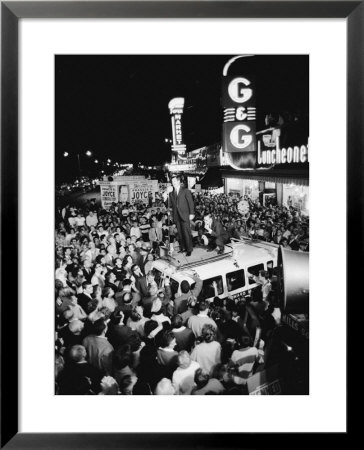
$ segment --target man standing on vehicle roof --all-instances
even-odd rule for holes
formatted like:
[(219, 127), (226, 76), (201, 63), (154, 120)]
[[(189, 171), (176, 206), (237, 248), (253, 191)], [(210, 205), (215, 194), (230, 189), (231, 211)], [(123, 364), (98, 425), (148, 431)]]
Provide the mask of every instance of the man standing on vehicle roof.
[(172, 178), (172, 186), (168, 186), (166, 194), (170, 195), (168, 204), (172, 209), (173, 220), (177, 227), (178, 233), (178, 238), (180, 245), (180, 252), (186, 252), (186, 256), (190, 256), (193, 250), (193, 246), (192, 235), (190, 226), (190, 222), (194, 217), (194, 201), (191, 192), (181, 184), (181, 179), (179, 175), (174, 175)]

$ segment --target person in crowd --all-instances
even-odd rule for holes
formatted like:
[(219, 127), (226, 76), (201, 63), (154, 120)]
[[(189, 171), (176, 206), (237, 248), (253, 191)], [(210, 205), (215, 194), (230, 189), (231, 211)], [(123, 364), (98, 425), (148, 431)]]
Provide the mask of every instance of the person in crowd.
[(157, 354), (157, 359), (160, 365), (164, 365), (172, 374), (177, 366), (177, 362), (178, 352), (174, 350), (176, 346), (176, 340), (173, 333), (168, 330), (163, 333), (161, 345), (158, 349)]
[(118, 306), (114, 298), (115, 292), (111, 287), (105, 287), (102, 291), (102, 306), (107, 308), (109, 309), (112, 314)]
[(138, 380), (142, 386), (143, 383), (144, 385), (141, 390), (140, 394), (147, 394), (152, 395), (155, 391), (157, 384), (164, 378), (170, 378), (168, 375), (168, 370), (165, 365), (160, 365), (157, 360), (157, 349), (153, 346), (147, 345), (140, 351), (140, 363), (137, 368), (137, 372)]
[(93, 265), (92, 261), (88, 258), (87, 257), (84, 261), (83, 266), (83, 274), (86, 282), (87, 280), (90, 284), (95, 271), (93, 267), (91, 266)]
[[(265, 310), (268, 306), (268, 296), (272, 288), (272, 287), (269, 276), (269, 272), (265, 270), (260, 270), (258, 276), (248, 273), (248, 276), (253, 279), (255, 283), (257, 283), (261, 286), (262, 300), (265, 306)], [(252, 304), (254, 305), (252, 306), (258, 306), (256, 305)]]
[(190, 395), (195, 386), (194, 380), (196, 371), (200, 368), (199, 363), (191, 359), (190, 355), (187, 351), (183, 350), (178, 353), (178, 366), (173, 373), (172, 377), (172, 381), (176, 391), (176, 395)]
[(193, 277), (195, 284), (194, 288), (191, 291), (191, 286), (187, 280), (183, 280), (181, 283), (181, 295), (174, 298), (174, 314), (180, 314), (188, 310), (188, 300), (190, 297), (194, 297), (197, 299), (202, 289), (203, 283), (202, 281), (196, 272), (194, 272)]
[(176, 346), (176, 350), (180, 351), (184, 350), (190, 352), (195, 342), (195, 336), (192, 330), (183, 325), (183, 321), (182, 316), (178, 314), (172, 317), (172, 324), (171, 322), (172, 327), (171, 331), (172, 331), (175, 337), (177, 345)]
[(206, 373), (210, 374), (216, 365), (221, 362), (221, 344), (215, 340), (216, 338), (216, 328), (210, 324), (205, 324), (202, 329), (201, 336), (201, 343), (197, 344), (191, 354), (191, 359), (199, 363), (200, 366)]
[(237, 374), (234, 378), (234, 382), (239, 385), (246, 384), (247, 380), (253, 373), (254, 368), (259, 358), (259, 353), (257, 348), (252, 345), (251, 339), (247, 336), (242, 336), (238, 342), (239, 344), (238, 349), (233, 352), (231, 358), (232, 363), (237, 366)]
[(162, 323), (167, 322), (170, 326), (171, 322), (171, 321), (169, 317), (164, 314), (164, 310), (162, 301), (160, 297), (160, 296), (153, 300), (153, 303), (151, 307), (151, 314), (152, 312), (151, 320), (155, 321), (159, 324), (164, 324)]
[(103, 373), (108, 375), (112, 375), (112, 358), (114, 349), (106, 337), (107, 327), (105, 321), (101, 318), (96, 321), (93, 325), (95, 334), (91, 335), (85, 337), (83, 341), (83, 346), (85, 347), (87, 354), (87, 359), (90, 364), (97, 369), (98, 369)]
[(213, 326), (216, 331), (217, 325), (213, 319), (209, 315), (209, 309), (207, 301), (200, 301), (198, 304), (198, 311), (199, 311), (197, 315), (192, 315), (188, 320), (187, 326), (192, 330), (196, 338), (200, 337), (202, 333), (203, 327), (208, 324)]
[(135, 371), (131, 368), (132, 364), (132, 355), (131, 348), (129, 344), (124, 344), (115, 350), (113, 354), (113, 376), (117, 382), (120, 388), (121, 386), (121, 382), (125, 376), (129, 375), (130, 376), (135, 376)]
[(94, 395), (99, 393), (101, 389), (100, 383), (103, 376), (102, 372), (97, 368), (87, 362), (87, 353), (85, 347), (81, 345), (75, 345), (70, 348), (66, 364), (63, 370), (59, 375), (57, 379), (59, 390), (58, 395)]
[(176, 390), (170, 379), (166, 378), (162, 378), (156, 386), (154, 394), (157, 395), (174, 395), (176, 394)]
[(110, 316), (110, 321), (108, 325), (108, 330), (107, 337), (112, 345), (114, 349), (116, 349), (123, 345), (128, 344), (133, 335), (137, 333), (130, 328), (130, 327), (125, 324), (126, 320), (124, 315), (121, 310), (117, 311), (117, 310)]
[(144, 338), (145, 334), (144, 329), (144, 327), (145, 323), (149, 320), (143, 315), (143, 308), (140, 306), (134, 306), (127, 321), (127, 325), (133, 330), (134, 330), (138, 333), (141, 338)]
[(101, 381), (100, 386), (101, 390), (98, 395), (119, 395), (121, 394), (119, 388), (119, 386), (117, 382), (113, 377), (109, 376), (104, 376)]
[(218, 216), (213, 214), (211, 217), (212, 221), (205, 222), (205, 227), (209, 241), (209, 251), (214, 251), (217, 247), (217, 253), (220, 254), (224, 253), (224, 245), (230, 242), (230, 236), (227, 230), (225, 229)]
[(219, 380), (215, 378), (211, 378), (209, 374), (205, 372), (200, 368), (196, 370), (194, 379), (195, 387), (192, 392), (192, 395), (205, 395), (212, 394), (219, 395), (224, 393), (225, 389), (223, 385)]
[(88, 215), (87, 216), (85, 221), (87, 226), (91, 228), (92, 226), (95, 227), (96, 227), (98, 223), (98, 219), (97, 216), (94, 211), (90, 211)]
[(186, 252), (186, 256), (190, 256), (193, 249), (193, 244), (190, 223), (194, 217), (194, 201), (191, 192), (181, 184), (181, 177), (177, 175), (172, 177), (172, 186), (167, 189), (167, 193), (169, 196), (169, 205), (172, 209), (174, 223), (177, 227), (178, 233), (178, 238), (181, 252)]
[(111, 288), (114, 292), (114, 293), (117, 291), (118, 287), (116, 283), (117, 282), (117, 278), (114, 272), (111, 270), (112, 271), (108, 271), (105, 275), (105, 288), (107, 287)]
[(78, 304), (87, 312), (87, 306), (91, 299), (92, 300), (93, 287), (90, 281), (84, 281), (82, 284), (82, 293), (77, 295), (78, 300)]
[(140, 268), (137, 264), (135, 264), (131, 267), (131, 271), (135, 280), (135, 287), (137, 291), (141, 296), (142, 297), (144, 297), (148, 295), (148, 288), (147, 284), (146, 277), (142, 272)]

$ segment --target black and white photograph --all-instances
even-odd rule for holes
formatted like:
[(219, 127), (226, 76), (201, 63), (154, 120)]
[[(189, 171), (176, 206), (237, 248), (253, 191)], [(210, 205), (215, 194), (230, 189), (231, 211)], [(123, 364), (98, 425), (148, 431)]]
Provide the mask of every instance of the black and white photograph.
[(310, 395), (309, 314), (310, 186), (309, 173), (309, 55), (304, 54), (98, 55), (56, 54), (54, 58), (55, 76), (55, 237), (54, 241), (55, 297), (55, 354), (54, 395)]

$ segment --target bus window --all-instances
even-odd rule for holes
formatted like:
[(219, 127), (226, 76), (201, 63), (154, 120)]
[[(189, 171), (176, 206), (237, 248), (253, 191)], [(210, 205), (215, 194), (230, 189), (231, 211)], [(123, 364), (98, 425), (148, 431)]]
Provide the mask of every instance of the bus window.
[(153, 273), (154, 271), (155, 281), (160, 289), (162, 282), (163, 279), (162, 276), (162, 272), (155, 268), (154, 267)]
[(172, 278), (170, 279), (171, 295), (171, 299), (174, 300), (177, 293), (178, 292), (179, 284), (177, 281)]
[(203, 281), (203, 286), (201, 294), (201, 298), (206, 299), (206, 298), (210, 298), (215, 296), (215, 292), (213, 286), (213, 284), (214, 280), (217, 284), (217, 289), (218, 295), (222, 294), (223, 292), (223, 283), (222, 278), (223, 277), (220, 276), (208, 279), (207, 279)]
[[(248, 273), (253, 275), (255, 276), (259, 276), (259, 272), (260, 270), (264, 270), (264, 264), (258, 264), (248, 268)], [(256, 282), (253, 277), (249, 277), (249, 284), (255, 284)]]
[(270, 279), (273, 275), (273, 261), (271, 260), (272, 261), (268, 261), (267, 264), (267, 270), (269, 274)]
[(226, 274), (227, 288), (229, 293), (230, 292), (236, 290), (245, 286), (245, 274), (243, 269), (235, 271)]

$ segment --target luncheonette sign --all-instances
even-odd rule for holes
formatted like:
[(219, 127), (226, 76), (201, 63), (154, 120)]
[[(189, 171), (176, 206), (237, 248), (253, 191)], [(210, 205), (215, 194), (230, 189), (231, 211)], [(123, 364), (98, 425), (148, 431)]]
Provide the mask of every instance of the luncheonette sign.
[(223, 81), (222, 104), (224, 111), (223, 134), (223, 151), (228, 154), (228, 158), (239, 168), (252, 168), (255, 166), (256, 152), (256, 124), (255, 89), (253, 76), (247, 76), (224, 77)]
[(257, 162), (258, 166), (265, 166), (287, 164), (304, 164), (309, 162), (309, 148), (308, 139), (306, 145), (294, 145), (285, 147), (281, 147), (279, 137), (276, 138), (273, 146), (263, 135), (263, 139), (259, 139), (258, 141)]

